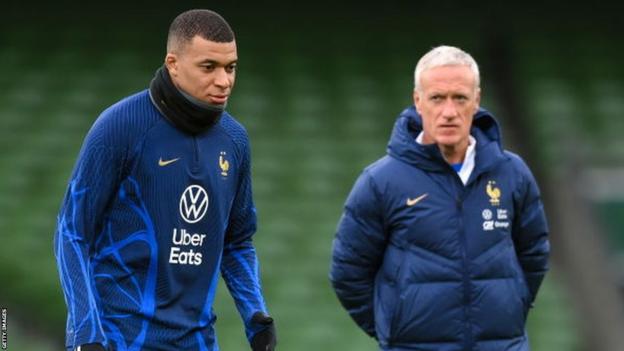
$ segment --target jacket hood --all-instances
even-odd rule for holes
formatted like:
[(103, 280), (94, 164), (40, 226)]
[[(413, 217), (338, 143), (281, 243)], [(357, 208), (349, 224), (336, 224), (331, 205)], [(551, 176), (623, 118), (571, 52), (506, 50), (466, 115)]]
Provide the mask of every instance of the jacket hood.
[[(410, 106), (401, 112), (394, 126), (387, 148), (387, 152), (390, 156), (423, 169), (431, 171), (439, 171), (449, 168), (436, 144), (422, 145), (416, 142), (416, 138), (423, 129), (421, 117), (416, 110), (414, 106)], [(503, 151), (499, 124), (491, 113), (480, 107), (474, 116), (470, 134), (477, 140), (475, 168), (488, 169), (495, 163), (506, 158)]]

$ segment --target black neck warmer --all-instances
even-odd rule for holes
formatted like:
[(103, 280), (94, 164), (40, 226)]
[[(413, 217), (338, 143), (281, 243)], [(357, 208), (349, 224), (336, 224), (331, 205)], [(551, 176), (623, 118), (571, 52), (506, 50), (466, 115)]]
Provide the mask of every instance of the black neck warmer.
[(223, 111), (225, 106), (194, 103), (194, 102), (185, 97), (183, 93), (174, 85), (167, 69), (163, 66), (157, 70), (154, 78), (150, 84), (150, 96), (153, 102), (162, 114), (178, 129), (186, 133), (194, 135), (204, 132), (214, 125), (219, 119)]

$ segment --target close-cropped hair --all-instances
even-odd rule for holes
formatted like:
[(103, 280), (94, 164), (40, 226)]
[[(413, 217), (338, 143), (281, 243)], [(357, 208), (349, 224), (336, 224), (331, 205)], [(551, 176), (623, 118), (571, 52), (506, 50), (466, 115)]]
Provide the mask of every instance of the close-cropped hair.
[(475, 88), (480, 88), (480, 77), (478, 65), (472, 56), (466, 52), (456, 47), (443, 45), (432, 49), (419, 60), (416, 66), (414, 74), (414, 90), (419, 91), (422, 72), (432, 68), (443, 66), (466, 66), (470, 68), (474, 75), (475, 79)]
[(221, 43), (228, 43), (234, 41), (234, 34), (231, 28), (225, 19), (220, 15), (214, 11), (203, 9), (194, 9), (182, 13), (175, 18), (171, 24), (169, 29), (167, 43), (167, 52), (176, 52), (183, 48), (186, 44), (190, 43), (195, 36), (211, 41)]

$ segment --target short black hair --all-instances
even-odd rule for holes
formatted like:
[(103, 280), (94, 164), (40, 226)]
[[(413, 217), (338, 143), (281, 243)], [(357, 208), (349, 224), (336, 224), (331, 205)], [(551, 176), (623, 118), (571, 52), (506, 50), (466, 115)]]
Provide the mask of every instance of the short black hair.
[(167, 42), (167, 51), (170, 52), (178, 50), (183, 46), (189, 43), (195, 36), (199, 36), (204, 39), (221, 43), (228, 43), (234, 41), (234, 34), (231, 28), (224, 18), (214, 11), (203, 9), (194, 9), (182, 13), (176, 17), (170, 25)]

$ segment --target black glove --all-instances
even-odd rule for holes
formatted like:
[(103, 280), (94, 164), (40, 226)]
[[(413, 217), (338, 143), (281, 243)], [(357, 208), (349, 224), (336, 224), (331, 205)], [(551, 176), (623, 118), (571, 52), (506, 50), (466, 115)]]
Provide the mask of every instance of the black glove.
[(265, 327), (265, 328), (252, 337), (251, 344), (252, 351), (274, 351), (277, 342), (276, 337), (276, 332), (274, 323), (273, 318), (262, 312), (256, 312), (251, 319), (251, 323)]
[(92, 344), (87, 344), (81, 345), (76, 348), (76, 351), (106, 351), (106, 349), (103, 345), (95, 343), (90, 343)]

